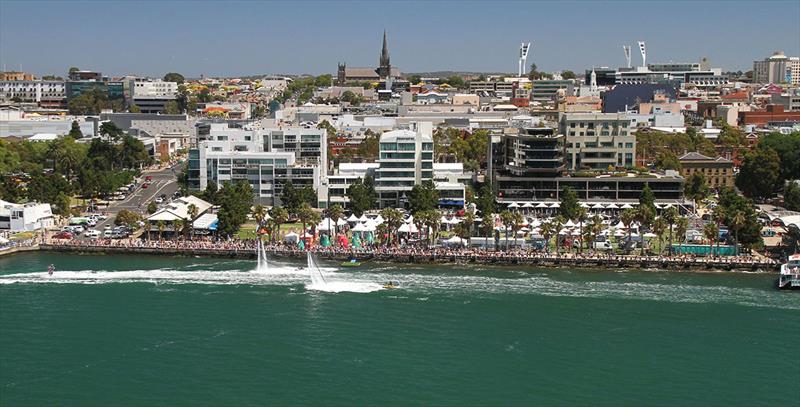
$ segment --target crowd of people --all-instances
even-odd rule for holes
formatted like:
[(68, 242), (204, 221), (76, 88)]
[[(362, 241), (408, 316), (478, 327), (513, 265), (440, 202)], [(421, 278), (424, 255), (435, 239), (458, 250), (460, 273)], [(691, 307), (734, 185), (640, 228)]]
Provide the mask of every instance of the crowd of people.
[[(596, 251), (574, 252), (551, 252), (520, 248), (501, 250), (462, 246), (450, 247), (418, 245), (369, 245), (362, 247), (324, 246), (309, 244), (299, 247), (296, 243), (280, 242), (264, 242), (264, 250), (269, 254), (287, 256), (297, 256), (308, 251), (330, 258), (369, 258), (384, 260), (424, 262), (428, 261), (455, 262), (520, 263), (576, 264), (597, 265), (631, 265), (642, 264), (707, 267), (737, 266), (750, 268), (765, 267), (773, 267), (778, 264), (772, 260), (757, 258), (750, 255), (710, 257), (702, 257), (691, 255), (672, 255), (644, 256), (636, 254), (627, 255)], [(255, 239), (224, 239), (205, 236), (191, 240), (102, 239), (92, 240), (47, 240), (49, 244), (60, 247), (75, 248), (116, 248), (133, 250), (146, 249), (150, 252), (158, 252), (196, 254), (220, 254), (231, 255), (255, 253), (257, 244)]]

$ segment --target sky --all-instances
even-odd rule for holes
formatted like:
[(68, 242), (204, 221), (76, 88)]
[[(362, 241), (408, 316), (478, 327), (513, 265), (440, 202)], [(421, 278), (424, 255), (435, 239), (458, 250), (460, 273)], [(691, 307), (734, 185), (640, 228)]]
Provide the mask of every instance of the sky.
[(647, 42), (648, 62), (696, 62), (707, 56), (712, 66), (735, 71), (752, 69), (752, 60), (767, 58), (774, 50), (783, 50), (789, 56), (800, 56), (800, 1), (687, 1), (683, 0), (661, 1), (378, 1), (181, 1), (159, 0), (117, 1), (66, 1), (0, 0), (0, 69), (64, 76), (70, 66), (99, 71), (111, 76), (132, 75), (162, 76), (167, 72), (178, 72), (190, 77), (271, 74), (312, 74), (335, 73), (338, 61), (354, 67), (377, 67), (383, 30), (387, 31), (392, 65), (405, 72), (448, 71), (516, 72), (519, 42), (532, 42), (528, 65), (535, 62), (540, 70), (549, 72), (567, 69), (580, 72), (593, 66), (624, 66), (623, 44), (633, 46), (633, 65), (641, 63), (636, 43), (640, 40)]

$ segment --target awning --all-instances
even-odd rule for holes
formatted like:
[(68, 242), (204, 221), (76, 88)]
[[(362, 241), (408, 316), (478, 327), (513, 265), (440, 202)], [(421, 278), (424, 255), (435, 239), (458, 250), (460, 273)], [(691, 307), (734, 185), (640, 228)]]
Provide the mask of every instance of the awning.
[(204, 214), (199, 217), (193, 222), (192, 227), (195, 229), (211, 230), (215, 230), (218, 223), (218, 218), (216, 214)]

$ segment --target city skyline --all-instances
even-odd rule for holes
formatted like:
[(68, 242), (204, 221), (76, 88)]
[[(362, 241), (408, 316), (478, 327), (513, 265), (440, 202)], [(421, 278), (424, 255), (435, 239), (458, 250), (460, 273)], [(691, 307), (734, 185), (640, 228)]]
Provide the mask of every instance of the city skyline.
[[(516, 72), (518, 46), (521, 41), (533, 43), (527, 66), (534, 62), (543, 71), (572, 70), (578, 72), (593, 66), (624, 67), (623, 45), (635, 45), (640, 39), (647, 42), (649, 62), (696, 62), (707, 56), (712, 66), (732, 71), (752, 69), (752, 61), (765, 58), (780, 49), (788, 55), (800, 55), (800, 3), (783, 1), (740, 3), (734, 8), (723, 8), (724, 2), (659, 2), (648, 6), (647, 12), (630, 7), (632, 2), (601, 3), (578, 2), (554, 3), (505, 2), (488, 4), (477, 2), (457, 3), (379, 2), (394, 18), (375, 18), (375, 3), (361, 2), (322, 3), (318, 2), (285, 3), (241, 1), (226, 3), (227, 9), (215, 9), (211, 3), (169, 2), (152, 3), (106, 2), (99, 9), (96, 2), (4, 1), (0, 2), (0, 64), (5, 69), (63, 76), (71, 65), (115, 75), (127, 74), (161, 76), (167, 72), (180, 72), (187, 76), (232, 76), (276, 73), (295, 74), (335, 74), (337, 62), (346, 62), (348, 66), (377, 66), (383, 30), (387, 31), (392, 63), (404, 72), (449, 71)], [(123, 18), (135, 10), (147, 25)], [(507, 24), (516, 15), (531, 16), (519, 24)], [(69, 47), (54, 39), (65, 35), (71, 38)], [(697, 18), (687, 18), (682, 11), (690, 7)], [(32, 25), (25, 15), (35, 13), (38, 23)], [(770, 30), (763, 30), (759, 24), (769, 18)], [(641, 63), (638, 53), (634, 52), (633, 65)], [(661, 24), (647, 16), (663, 16)], [(700, 16), (714, 16), (714, 20), (699, 20)], [(751, 25), (740, 22), (745, 15)], [(484, 30), (487, 24), (496, 26), (491, 30)], [(303, 19), (281, 18), (296, 15)]]

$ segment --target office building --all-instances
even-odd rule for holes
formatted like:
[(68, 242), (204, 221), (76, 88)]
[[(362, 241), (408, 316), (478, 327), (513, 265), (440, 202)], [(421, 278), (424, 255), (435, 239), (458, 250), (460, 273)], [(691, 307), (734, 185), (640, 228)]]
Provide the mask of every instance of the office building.
[(612, 113), (565, 113), (560, 115), (559, 132), (566, 136), (566, 160), (567, 168), (572, 171), (586, 168), (604, 170), (609, 168), (624, 167), (630, 167), (635, 164), (636, 144), (636, 139), (631, 129), (631, 120), (626, 114)]
[(574, 96), (574, 82), (571, 80), (535, 80), (531, 82), (531, 98), (536, 101), (551, 101), (555, 100), (560, 90), (564, 97), (569, 96)]
[(164, 112), (166, 104), (171, 101), (175, 101), (177, 94), (177, 83), (158, 80), (136, 78), (130, 81), (131, 97), (130, 104), (138, 106), (142, 113), (160, 113)]

